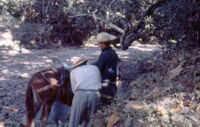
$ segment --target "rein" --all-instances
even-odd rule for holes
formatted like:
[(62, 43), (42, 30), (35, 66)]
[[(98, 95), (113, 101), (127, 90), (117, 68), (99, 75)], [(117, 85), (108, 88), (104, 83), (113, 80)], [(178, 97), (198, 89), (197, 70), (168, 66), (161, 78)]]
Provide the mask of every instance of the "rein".
[(55, 80), (53, 81), (50, 80), (45, 77), (45, 73), (44, 72), (40, 72), (41, 75), (43, 79), (44, 79), (50, 83), (51, 84), (38, 89), (35, 89), (36, 92), (39, 93), (43, 92), (51, 88), (58, 86), (57, 82)]

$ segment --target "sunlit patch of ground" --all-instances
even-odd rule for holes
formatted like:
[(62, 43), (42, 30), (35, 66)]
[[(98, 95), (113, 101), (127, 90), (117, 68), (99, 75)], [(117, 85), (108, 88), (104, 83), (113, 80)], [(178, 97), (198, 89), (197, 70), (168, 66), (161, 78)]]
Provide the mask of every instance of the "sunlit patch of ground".
[[(89, 59), (89, 63), (94, 62), (98, 57), (101, 51), (97, 46), (93, 45), (86, 45), (85, 47), (79, 48), (73, 47), (69, 48), (57, 49), (32, 50), (28, 50), (19, 46), (17, 41), (13, 41), (13, 37), (11, 31), (7, 28), (3, 29), (5, 30), (0, 29), (0, 126), (8, 125), (9, 124), (18, 125), (22, 122), (22, 118), (25, 114), (25, 107), (24, 103), (26, 86), (30, 78), (34, 73), (47, 68), (52, 68), (59, 67), (58, 63), (53, 63), (51, 59), (54, 57), (60, 59), (64, 61), (68, 64), (72, 64), (72, 62), (76, 57), (81, 56), (85, 56)], [(142, 67), (144, 63), (143, 61), (153, 58), (155, 53), (160, 53), (161, 50), (159, 46), (155, 45), (144, 45), (138, 44), (130, 47), (127, 51), (123, 51), (118, 49), (115, 49), (122, 60), (122, 72), (124, 79), (123, 84), (125, 85), (133, 79), (143, 69)], [(4, 28), (4, 26), (0, 25), (1, 28)], [(145, 67), (147, 63), (146, 62)]]

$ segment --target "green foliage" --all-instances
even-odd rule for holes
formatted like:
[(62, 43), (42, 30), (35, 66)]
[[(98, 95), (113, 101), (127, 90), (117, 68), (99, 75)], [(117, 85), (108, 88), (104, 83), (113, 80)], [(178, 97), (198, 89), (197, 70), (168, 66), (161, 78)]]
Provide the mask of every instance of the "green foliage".
[[(53, 28), (51, 31), (50, 37), (52, 42), (57, 43), (59, 39), (64, 44), (68, 43), (75, 44), (80, 44), (91, 35), (95, 34), (99, 31), (108, 31), (116, 35), (120, 35), (119, 33), (109, 27), (108, 25), (101, 21), (96, 20), (90, 16), (80, 16), (73, 18), (68, 17), (80, 14), (95, 15), (103, 20), (107, 20), (112, 23), (123, 29), (123, 25), (122, 20), (130, 24), (133, 29), (139, 22), (144, 21), (145, 25), (145, 29), (139, 30), (143, 32), (141, 38), (145, 42), (153, 41), (151, 38), (157, 39), (163, 42), (171, 42), (168, 40), (174, 40), (179, 43), (179, 42), (188, 41), (190, 40), (196, 42), (200, 41), (199, 37), (200, 21), (200, 2), (197, 0), (189, 1), (191, 0), (167, 0), (164, 4), (159, 6), (153, 10), (149, 16), (144, 17), (144, 13), (149, 7), (157, 2), (162, 0), (114, 0), (115, 1), (107, 0), (48, 0), (30, 0), (26, 1), (10, 0), (4, 0), (0, 2), (0, 12), (4, 10), (10, 13), (13, 17), (19, 18), (25, 15), (25, 21), (31, 23), (39, 23), (51, 25)], [(127, 33), (137, 33), (138, 30), (134, 31), (129, 28)]]
[(159, 38), (168, 39), (168, 40), (172, 39), (176, 40), (180, 42), (184, 39), (185, 39), (188, 41), (190, 40), (195, 41), (199, 41), (198, 33), (199, 33), (200, 26), (198, 22), (200, 22), (200, 17), (196, 15), (200, 15), (199, 11), (200, 9), (198, 4), (200, 3), (194, 1), (192, 2), (188, 0), (177, 1), (173, 0), (172, 1), (166, 4), (166, 5), (159, 8), (155, 11), (155, 15), (153, 18), (153, 23), (155, 26), (154, 32), (158, 35)]
[(13, 0), (3, 0), (1, 1), (0, 2), (0, 12), (4, 11), (3, 10), (8, 12), (8, 13), (16, 18), (19, 18), (23, 12), (23, 8), (27, 5), (28, 2), (29, 4), (29, 0), (25, 1)]

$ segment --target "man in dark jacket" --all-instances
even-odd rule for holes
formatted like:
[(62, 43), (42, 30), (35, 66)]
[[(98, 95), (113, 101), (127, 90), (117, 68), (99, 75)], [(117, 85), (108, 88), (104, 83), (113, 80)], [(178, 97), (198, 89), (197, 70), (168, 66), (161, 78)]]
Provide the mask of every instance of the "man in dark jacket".
[(115, 94), (117, 90), (116, 84), (115, 84), (117, 77), (117, 68), (119, 60), (118, 56), (115, 51), (114, 51), (110, 45), (110, 42), (116, 39), (116, 36), (109, 34), (105, 32), (102, 32), (97, 35), (95, 40), (99, 45), (102, 50), (102, 51), (97, 62), (93, 63), (93, 65), (96, 65), (99, 69), (100, 70), (103, 82), (103, 83), (107, 82), (107, 84), (105, 87), (104, 85), (101, 91), (100, 89), (100, 92), (102, 95), (111, 96), (113, 97)]

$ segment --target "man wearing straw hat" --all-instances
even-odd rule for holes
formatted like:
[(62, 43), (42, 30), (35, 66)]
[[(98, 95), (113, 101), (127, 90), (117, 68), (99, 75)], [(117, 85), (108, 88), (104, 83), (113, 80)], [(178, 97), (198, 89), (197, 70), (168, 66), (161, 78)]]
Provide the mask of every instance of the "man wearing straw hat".
[(101, 83), (102, 79), (101, 80), (101, 75), (98, 68), (96, 66), (92, 65), (86, 65), (87, 61), (87, 59), (83, 58), (78, 58), (73, 64), (75, 69), (70, 73), (70, 75), (72, 90), (74, 94), (72, 105), (70, 118), (69, 127), (77, 127), (80, 125), (83, 127), (90, 127), (91, 125), (91, 121), (93, 114), (99, 106), (100, 102), (100, 95), (99, 91), (102, 87)]
[[(103, 87), (100, 92), (101, 94), (102, 95), (109, 96), (113, 97), (115, 94), (117, 90), (116, 84), (115, 84), (117, 77), (117, 68), (119, 60), (118, 56), (115, 51), (114, 51), (110, 45), (111, 43), (111, 41), (115, 40), (117, 37), (113, 35), (109, 34), (105, 32), (102, 32), (98, 34), (97, 35), (94, 40), (94, 41), (98, 43), (102, 51), (99, 57), (97, 62), (93, 63), (93, 65), (96, 65), (100, 70), (103, 82), (108, 82), (108, 85)], [(106, 98), (101, 98), (104, 99)]]

